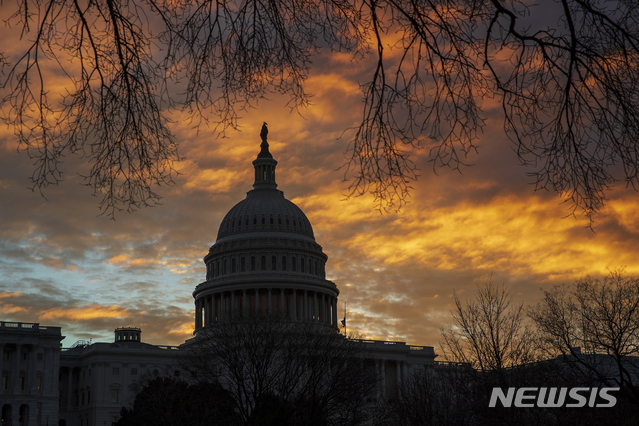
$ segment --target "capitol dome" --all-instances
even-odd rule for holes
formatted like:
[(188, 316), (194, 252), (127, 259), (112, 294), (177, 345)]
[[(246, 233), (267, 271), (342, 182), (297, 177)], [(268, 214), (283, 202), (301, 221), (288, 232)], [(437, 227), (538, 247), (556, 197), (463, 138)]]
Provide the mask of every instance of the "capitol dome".
[(288, 233), (308, 237), (314, 241), (312, 226), (303, 211), (293, 203), (285, 198), (282, 192), (277, 190), (261, 190), (259, 191), (251, 191), (247, 194), (247, 198), (234, 206), (227, 214), (221, 223), (217, 237), (218, 242), (226, 238), (256, 232), (269, 232)]
[(207, 272), (205, 281), (197, 286), (193, 294), (195, 299), (195, 333), (206, 327), (231, 321), (235, 318), (269, 316), (279, 316), (295, 321), (310, 321), (337, 329), (337, 298), (339, 291), (334, 283), (325, 279), (325, 266), (327, 259), (320, 245), (316, 243), (310, 222), (301, 209), (284, 197), (284, 193), (276, 188), (275, 171), (277, 163), (269, 151), (266, 127), (263, 127), (261, 149), (253, 164), (255, 171), (255, 180), (252, 190), (226, 214), (220, 225), (215, 243), (204, 258)]

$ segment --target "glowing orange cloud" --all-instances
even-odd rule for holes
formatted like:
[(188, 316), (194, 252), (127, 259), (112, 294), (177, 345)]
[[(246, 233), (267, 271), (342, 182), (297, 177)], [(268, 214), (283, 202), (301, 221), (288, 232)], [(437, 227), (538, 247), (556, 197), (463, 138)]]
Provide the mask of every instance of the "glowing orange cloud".
[(192, 336), (192, 335), (194, 331), (194, 326), (193, 321), (191, 321), (184, 323), (180, 324), (177, 328), (173, 328), (168, 331), (168, 335), (169, 334), (184, 336)]
[[(605, 237), (594, 238), (587, 232), (574, 232), (583, 230), (581, 223), (568, 219), (564, 220), (550, 216), (557, 210), (557, 199), (546, 200), (533, 195), (504, 195), (482, 202), (463, 201), (451, 206), (439, 207), (422, 202), (410, 205), (398, 214), (381, 215), (365, 207), (370, 201), (366, 196), (341, 202), (338, 193), (329, 192), (293, 200), (307, 212), (315, 228), (329, 234), (342, 236), (341, 244), (354, 252), (363, 253), (370, 259), (376, 259), (387, 267), (409, 264), (421, 265), (424, 269), (447, 270), (507, 270), (513, 274), (544, 274), (563, 279), (573, 279), (589, 274), (605, 273), (607, 268), (625, 266), (628, 273), (639, 273), (639, 267), (634, 260), (638, 254), (636, 247), (622, 253), (612, 248), (615, 242)], [(611, 200), (606, 211), (601, 213), (615, 218), (617, 222), (630, 229), (639, 227), (639, 199)]]
[(131, 259), (132, 256), (127, 254), (122, 254), (109, 258), (107, 262), (115, 265), (138, 266), (142, 266), (152, 264), (160, 264), (161, 262), (157, 259), (145, 259), (143, 258)]
[(57, 308), (45, 310), (40, 313), (40, 318), (48, 320), (52, 319), (63, 318), (74, 320), (89, 320), (101, 318), (124, 318), (129, 316), (130, 314), (128, 310), (113, 305), (109, 306), (95, 305), (78, 308), (69, 308), (63, 309)]
[(0, 292), (0, 299), (15, 297), (16, 297), (22, 294), (19, 292), (12, 292), (2, 291), (4, 292)]

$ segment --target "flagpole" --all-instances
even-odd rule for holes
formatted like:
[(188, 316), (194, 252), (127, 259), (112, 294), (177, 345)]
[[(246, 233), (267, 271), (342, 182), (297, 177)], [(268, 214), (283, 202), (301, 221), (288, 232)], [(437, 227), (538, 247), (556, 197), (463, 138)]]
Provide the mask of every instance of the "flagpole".
[(346, 302), (344, 302), (344, 317), (342, 321), (341, 319), (341, 322), (344, 328), (344, 336), (347, 337), (347, 327), (346, 320), (347, 322), (346, 315)]

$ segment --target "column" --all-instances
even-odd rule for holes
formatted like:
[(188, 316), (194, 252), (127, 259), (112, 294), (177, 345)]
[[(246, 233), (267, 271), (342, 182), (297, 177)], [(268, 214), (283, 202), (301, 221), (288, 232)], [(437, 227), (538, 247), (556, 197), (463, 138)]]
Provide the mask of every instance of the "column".
[(333, 327), (338, 328), (337, 311), (337, 298), (335, 297), (333, 297), (331, 301), (332, 309), (332, 322)]
[(309, 319), (314, 320), (316, 316), (316, 309), (315, 305), (316, 299), (316, 293), (314, 292), (310, 292), (309, 295)]
[[(30, 393), (36, 385), (36, 355), (35, 346), (31, 344), (28, 354), (27, 380), (26, 388)], [(44, 382), (44, 377), (42, 377), (42, 382)], [(42, 383), (41, 388), (42, 388)]]
[(224, 321), (223, 320), (223, 311), (222, 298), (222, 294), (217, 292), (214, 296), (214, 301), (215, 307), (214, 309), (217, 321), (218, 322)]
[(216, 295), (216, 306), (217, 312), (218, 322), (223, 322), (225, 318), (224, 299), (224, 294), (221, 292)]
[[(0, 342), (0, 391), (4, 390), (1, 387), (3, 385), (2, 380), (4, 380), (2, 375), (3, 371), (3, 366), (4, 354), (5, 344)], [(1, 411), (1, 406), (0, 409)]]
[(314, 292), (313, 295), (313, 316), (315, 321), (318, 321), (319, 317), (319, 308), (318, 303), (317, 292)]
[(282, 318), (284, 318), (286, 311), (284, 305), (285, 294), (285, 290), (281, 287), (278, 296), (278, 306), (277, 311), (278, 309), (278, 315)]
[(210, 313), (210, 306), (208, 300), (209, 296), (204, 296), (204, 297), (200, 299), (200, 316), (199, 314), (200, 319), (201, 327), (205, 327), (209, 325), (210, 323), (209, 317)]
[(330, 296), (326, 295), (325, 295), (324, 299), (325, 307), (325, 323), (328, 325), (332, 324), (331, 323), (331, 311), (330, 300), (331, 300)]
[(270, 316), (272, 315), (272, 289), (270, 288), (268, 288), (267, 293), (267, 315)]
[(378, 382), (376, 396), (379, 401), (381, 398), (381, 361), (379, 360), (375, 360), (375, 368), (377, 377), (377, 384)]
[(197, 330), (201, 328), (202, 326), (202, 320), (201, 299), (197, 299), (196, 301), (195, 312), (195, 329)]
[(220, 301), (221, 305), (222, 317), (224, 321), (227, 321), (229, 317), (228, 297), (227, 293), (223, 292), (221, 293), (220, 294)]
[(309, 303), (308, 290), (305, 290), (303, 295), (304, 313), (304, 320), (308, 320), (310, 319), (309, 312)]
[(245, 288), (245, 290), (243, 290), (243, 317), (247, 319), (250, 315), (250, 299), (248, 296), (248, 292)]
[(200, 320), (201, 322), (203, 317), (204, 324), (202, 324), (206, 327), (210, 325), (211, 325), (213, 319), (212, 310), (212, 303), (211, 296), (205, 296), (204, 300), (201, 301), (201, 306), (203, 309), (203, 316), (201, 311)]
[(294, 288), (289, 296), (289, 308), (291, 312), (291, 317), (293, 321), (297, 321), (298, 320), (297, 315), (297, 292)]
[[(59, 395), (59, 382), (60, 358), (60, 350), (55, 348), (47, 348), (50, 350), (46, 351), (50, 354), (45, 353), (45, 362), (48, 362), (47, 359), (52, 359), (53, 368), (51, 382), (51, 388), (49, 388), (53, 395)], [(44, 375), (43, 377), (43, 384), (44, 382)]]
[(261, 316), (261, 299), (260, 290), (261, 289), (257, 288), (255, 290), (255, 301), (256, 316)]
[(326, 296), (322, 293), (320, 296), (320, 310), (321, 312), (320, 316), (321, 322), (326, 323), (327, 323), (327, 316), (326, 307), (327, 305), (325, 299)]
[(73, 371), (72, 367), (67, 368), (68, 374), (68, 379), (67, 400), (67, 411), (71, 411), (73, 406), (73, 393), (72, 389), (73, 385)]
[(237, 313), (235, 298), (235, 293), (233, 290), (231, 293), (231, 306), (230, 313), (231, 317), (235, 316)]
[(16, 344), (16, 352), (14, 358), (15, 362), (12, 367), (13, 373), (11, 376), (14, 381), (13, 386), (14, 384), (14, 394), (18, 394), (20, 391), (21, 381), (20, 372), (21, 370), (20, 365), (20, 361), (22, 346), (21, 344)]
[(400, 395), (400, 391), (402, 380), (402, 373), (401, 375), (402, 370), (401, 365), (402, 361), (401, 360), (397, 360), (396, 362), (396, 366), (397, 372), (396, 371), (397, 377), (397, 395), (398, 397), (402, 395)]
[(304, 305), (305, 301), (304, 296), (305, 292), (303, 291), (299, 291), (301, 292), (296, 292), (297, 316), (298, 321), (302, 321), (306, 318), (304, 316), (305, 314), (305, 307)]
[(381, 373), (382, 397), (385, 398), (386, 396), (386, 362), (385, 360), (381, 360)]

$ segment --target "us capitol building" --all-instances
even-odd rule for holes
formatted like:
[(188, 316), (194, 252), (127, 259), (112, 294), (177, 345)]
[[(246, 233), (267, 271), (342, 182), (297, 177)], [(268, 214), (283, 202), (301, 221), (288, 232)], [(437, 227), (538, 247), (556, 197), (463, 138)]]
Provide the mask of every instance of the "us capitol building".
[[(255, 171), (253, 190), (227, 213), (220, 225), (216, 241), (204, 258), (206, 266), (206, 280), (195, 288), (193, 294), (195, 305), (195, 337), (179, 347), (146, 344), (142, 340), (141, 329), (134, 327), (117, 327), (112, 343), (95, 343), (80, 341), (69, 348), (61, 348), (62, 328), (29, 323), (0, 321), (0, 369), (2, 376), (0, 387), (1, 426), (107, 426), (118, 420), (122, 406), (132, 407), (139, 379), (162, 375), (180, 375), (177, 358), (197, 341), (197, 334), (208, 327), (220, 327), (237, 317), (262, 317), (275, 315), (299, 322), (310, 322), (339, 331), (337, 308), (339, 291), (334, 283), (325, 279), (326, 254), (315, 240), (312, 227), (306, 215), (277, 188), (275, 173), (277, 163), (269, 151), (266, 126), (262, 128), (260, 150), (253, 164)], [(383, 397), (392, 392), (411, 372), (435, 361), (433, 346), (409, 346), (404, 342), (357, 340), (365, 350), (366, 358), (372, 361), (379, 380), (377, 395)]]

